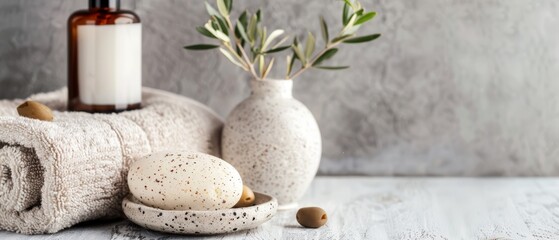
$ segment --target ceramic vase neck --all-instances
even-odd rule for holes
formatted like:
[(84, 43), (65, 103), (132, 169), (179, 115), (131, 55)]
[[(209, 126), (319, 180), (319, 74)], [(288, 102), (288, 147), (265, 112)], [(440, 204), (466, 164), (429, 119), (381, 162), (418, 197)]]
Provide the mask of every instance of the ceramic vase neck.
[(252, 96), (267, 97), (292, 98), (293, 82), (292, 80), (252, 80), (251, 83)]

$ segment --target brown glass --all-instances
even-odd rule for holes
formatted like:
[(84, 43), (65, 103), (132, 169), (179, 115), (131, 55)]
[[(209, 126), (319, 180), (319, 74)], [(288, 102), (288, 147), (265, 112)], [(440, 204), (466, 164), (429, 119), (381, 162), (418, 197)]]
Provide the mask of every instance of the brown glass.
[(105, 25), (128, 24), (141, 23), (140, 19), (133, 11), (121, 10), (117, 7), (90, 7), (90, 9), (78, 11), (72, 14), (68, 21), (68, 111), (80, 111), (94, 113), (112, 113), (140, 109), (142, 103), (137, 103), (126, 105), (89, 105), (80, 101), (78, 63), (78, 26), (87, 25)]

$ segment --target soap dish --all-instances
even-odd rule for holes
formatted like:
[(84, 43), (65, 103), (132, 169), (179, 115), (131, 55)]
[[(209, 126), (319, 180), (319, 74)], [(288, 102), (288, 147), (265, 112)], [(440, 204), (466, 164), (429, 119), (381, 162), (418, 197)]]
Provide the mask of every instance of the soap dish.
[(140, 226), (156, 231), (177, 234), (200, 235), (208, 235), (221, 234), (241, 231), (255, 228), (268, 221), (276, 214), (278, 206), (277, 200), (273, 197), (263, 194), (255, 192), (255, 205), (248, 207), (227, 209), (212, 211), (196, 211), (188, 210), (184, 211), (176, 210), (162, 210), (144, 205), (131, 194), (123, 200), (122, 205), (124, 212), (128, 219)]

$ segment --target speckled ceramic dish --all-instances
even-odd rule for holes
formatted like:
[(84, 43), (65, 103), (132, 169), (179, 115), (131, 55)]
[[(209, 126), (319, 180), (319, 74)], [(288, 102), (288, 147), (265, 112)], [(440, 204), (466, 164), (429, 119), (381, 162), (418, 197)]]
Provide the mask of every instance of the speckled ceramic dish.
[(229, 209), (213, 211), (171, 211), (158, 209), (147, 206), (143, 204), (130, 194), (123, 201), (122, 205), (125, 215), (133, 222), (143, 227), (157, 231), (178, 234), (194, 234), (206, 235), (221, 234), (240, 231), (255, 228), (271, 219), (277, 212), (278, 203), (276, 199), (270, 196), (258, 193), (255, 193), (255, 205), (250, 207)]

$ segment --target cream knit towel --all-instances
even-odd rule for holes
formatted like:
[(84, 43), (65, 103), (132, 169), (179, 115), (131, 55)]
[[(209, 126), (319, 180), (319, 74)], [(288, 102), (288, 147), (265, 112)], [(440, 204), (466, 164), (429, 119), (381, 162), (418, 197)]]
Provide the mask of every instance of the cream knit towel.
[[(200, 104), (189, 99), (157, 90), (144, 88), (144, 108), (140, 110), (110, 115), (96, 115), (55, 111), (55, 122), (47, 122), (18, 117), (15, 109), (23, 100), (0, 101), (0, 229), (28, 234), (53, 233), (81, 222), (102, 218), (112, 218), (121, 216), (121, 200), (128, 191), (125, 180), (129, 164), (138, 157), (156, 151), (188, 149), (219, 156), (219, 141), (223, 121), (212, 111)], [(55, 92), (33, 96), (29, 99), (39, 101), (56, 110), (65, 109), (66, 89)]]

